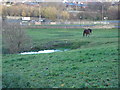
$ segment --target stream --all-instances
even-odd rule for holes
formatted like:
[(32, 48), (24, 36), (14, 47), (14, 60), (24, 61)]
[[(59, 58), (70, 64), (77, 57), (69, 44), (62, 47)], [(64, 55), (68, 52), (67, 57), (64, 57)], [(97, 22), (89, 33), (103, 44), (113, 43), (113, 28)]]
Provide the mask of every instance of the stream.
[(30, 51), (32, 52), (23, 52), (19, 54), (23, 55), (32, 54), (37, 54), (48, 53), (61, 52), (68, 51), (68, 49), (60, 50), (57, 49), (53, 50), (43, 50), (35, 52)]

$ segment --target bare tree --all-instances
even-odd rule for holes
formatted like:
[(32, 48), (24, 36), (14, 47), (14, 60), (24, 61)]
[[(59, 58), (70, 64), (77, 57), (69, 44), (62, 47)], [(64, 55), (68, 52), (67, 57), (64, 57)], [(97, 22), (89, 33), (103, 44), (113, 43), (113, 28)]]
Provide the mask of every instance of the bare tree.
[(63, 20), (68, 20), (70, 16), (68, 12), (66, 11), (62, 11), (61, 14)]
[(3, 43), (3, 53), (5, 53), (4, 49), (5, 51), (6, 49), (6, 53), (17, 53), (27, 50), (29, 50), (31, 45), (30, 44), (30, 40), (25, 33), (25, 32), (21, 27), (19, 24), (15, 23), (9, 24), (11, 23), (7, 23), (3, 21), (3, 30), (2, 35), (3, 33), (3, 39), (2, 37), (3, 41), (2, 39)]
[(110, 6), (107, 11), (107, 12), (109, 19), (118, 19), (118, 13), (119, 11), (118, 6)]

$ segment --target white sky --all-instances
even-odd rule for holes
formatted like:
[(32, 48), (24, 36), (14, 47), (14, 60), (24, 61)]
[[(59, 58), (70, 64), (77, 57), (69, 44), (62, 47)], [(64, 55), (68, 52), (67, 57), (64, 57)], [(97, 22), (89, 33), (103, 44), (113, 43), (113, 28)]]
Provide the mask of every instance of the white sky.
[[(21, 2), (26, 1), (30, 1), (43, 2), (43, 1), (48, 2), (61, 2), (65, 0), (0, 0), (1, 1), (5, 2), (8, 1), (12, 1)], [(85, 1), (94, 2), (98, 1), (105, 2), (112, 2), (117, 1), (118, 2), (120, 0), (74, 0), (77, 1)], [(67, 0), (70, 1), (75, 1), (73, 0)]]

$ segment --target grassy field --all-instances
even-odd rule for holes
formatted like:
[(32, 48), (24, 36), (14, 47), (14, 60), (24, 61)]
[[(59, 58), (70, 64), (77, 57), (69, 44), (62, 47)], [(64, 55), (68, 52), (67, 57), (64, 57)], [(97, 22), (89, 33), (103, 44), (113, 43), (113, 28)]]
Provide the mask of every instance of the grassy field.
[(83, 29), (28, 29), (27, 31), (28, 35), (32, 38), (33, 48), (32, 50), (39, 51), (37, 50), (46, 49), (71, 49), (68, 51), (51, 53), (47, 54), (27, 55), (14, 54), (10, 55), (3, 55), (3, 87), (10, 88), (20, 88), (18, 87), (25, 88), (110, 88), (114, 87), (114, 88), (118, 87), (118, 30), (116, 29), (94, 29), (92, 35), (89, 37), (83, 37), (82, 35)]
[(82, 34), (84, 29), (29, 29), (28, 32), (28, 36), (29, 34), (32, 39), (33, 45), (32, 44), (33, 50), (49, 49), (64, 48), (70, 48), (75, 49), (82, 48), (95, 47), (100, 44), (104, 46), (104, 44), (108, 44), (112, 43), (112, 44), (117, 42), (118, 34), (118, 30), (116, 29), (102, 29), (104, 30), (98, 29), (94, 29), (92, 34), (89, 38), (87, 37), (83, 37)]

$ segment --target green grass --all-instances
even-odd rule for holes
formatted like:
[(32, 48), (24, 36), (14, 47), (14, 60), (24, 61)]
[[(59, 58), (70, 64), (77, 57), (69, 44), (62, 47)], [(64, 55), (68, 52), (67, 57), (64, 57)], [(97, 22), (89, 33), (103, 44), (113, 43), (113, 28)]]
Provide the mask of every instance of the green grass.
[(85, 47), (85, 48), (89, 46), (92, 47), (96, 46), (100, 44), (104, 45), (106, 43), (116, 43), (117, 41), (118, 36), (118, 32), (117, 29), (109, 29), (111, 30), (103, 29), (104, 30), (98, 29), (94, 29), (92, 35), (88, 38), (89, 37), (84, 37), (82, 36), (83, 30), (84, 29), (30, 29), (29, 28), (28, 33), (31, 37), (33, 41), (33, 50), (48, 49), (55, 48), (53, 49), (60, 48), (70, 48), (74, 49), (78, 48)]
[(118, 42), (118, 30), (116, 29), (99, 29), (93, 30), (92, 36), (88, 37), (82, 37), (82, 35), (83, 29), (30, 29), (26, 32), (31, 36), (33, 43), (34, 47), (38, 48), (38, 50), (46, 48), (46, 49), (55, 48), (67, 48), (71, 49), (70, 51), (58, 52), (46, 54), (28, 55), (13, 54), (3, 55), (3, 87), (8, 88), (20, 88), (18, 87), (25, 88), (113, 88), (111, 87), (117, 88), (118, 86)]

